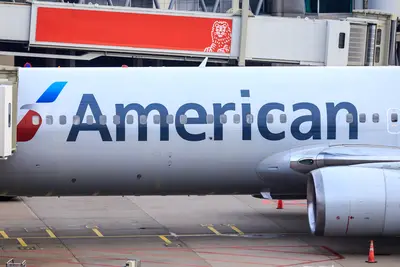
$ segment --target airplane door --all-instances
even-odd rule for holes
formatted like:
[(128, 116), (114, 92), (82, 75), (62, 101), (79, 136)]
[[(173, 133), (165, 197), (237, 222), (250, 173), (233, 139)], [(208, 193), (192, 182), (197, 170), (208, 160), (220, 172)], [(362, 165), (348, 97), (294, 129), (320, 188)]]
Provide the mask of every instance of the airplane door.
[(400, 145), (400, 121), (399, 123), (400, 117), (400, 109), (392, 108), (393, 109), (388, 109), (387, 114), (387, 129), (389, 133), (394, 135), (394, 139), (396, 143), (396, 145)]

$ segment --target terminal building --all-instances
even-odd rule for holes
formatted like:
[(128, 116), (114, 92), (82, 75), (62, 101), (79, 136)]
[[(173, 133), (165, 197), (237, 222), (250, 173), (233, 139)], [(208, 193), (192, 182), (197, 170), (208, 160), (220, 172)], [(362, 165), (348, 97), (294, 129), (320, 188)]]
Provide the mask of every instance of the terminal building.
[(375, 66), (400, 65), (400, 1), (396, 0), (43, 0), (39, 1), (21, 0), (0, 0), (0, 22), (3, 26), (0, 30), (0, 65), (23, 66), (28, 62), (34, 67), (57, 67), (108, 66), (165, 66), (198, 65), (207, 56), (209, 65), (226, 66), (277, 66), (281, 65), (342, 66)]

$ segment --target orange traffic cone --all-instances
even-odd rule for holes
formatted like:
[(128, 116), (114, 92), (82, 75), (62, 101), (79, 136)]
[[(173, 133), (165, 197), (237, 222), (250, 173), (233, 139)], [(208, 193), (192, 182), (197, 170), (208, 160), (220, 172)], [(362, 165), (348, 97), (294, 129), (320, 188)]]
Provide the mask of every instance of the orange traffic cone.
[(373, 240), (370, 241), (370, 246), (368, 260), (365, 262), (370, 263), (377, 263), (377, 261), (375, 261), (374, 247)]
[(283, 201), (282, 200), (278, 200), (277, 207), (276, 209), (283, 209)]

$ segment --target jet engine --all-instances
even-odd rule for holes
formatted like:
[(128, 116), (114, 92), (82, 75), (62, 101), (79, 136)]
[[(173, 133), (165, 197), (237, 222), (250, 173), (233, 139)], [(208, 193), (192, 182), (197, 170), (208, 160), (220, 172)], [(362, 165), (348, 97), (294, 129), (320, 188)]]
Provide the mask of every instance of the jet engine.
[(400, 235), (400, 170), (396, 169), (385, 169), (380, 166), (375, 166), (372, 164), (352, 166), (339, 166), (325, 167), (313, 170), (310, 174), (307, 185), (307, 204), (309, 224), (312, 234), (319, 236), (391, 236)]

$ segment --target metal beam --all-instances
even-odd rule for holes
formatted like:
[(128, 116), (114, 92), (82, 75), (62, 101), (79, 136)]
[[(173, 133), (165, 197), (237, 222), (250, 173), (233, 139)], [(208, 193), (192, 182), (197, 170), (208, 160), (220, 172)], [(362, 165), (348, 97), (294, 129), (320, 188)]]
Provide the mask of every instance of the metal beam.
[(156, 9), (160, 9), (160, 6), (158, 0), (153, 0), (154, 6), (155, 4)]
[(232, 13), (235, 14), (236, 14), (239, 9), (239, 0), (232, 0)]
[[(110, 57), (121, 57), (126, 58), (147, 59), (152, 59), (169, 60), (182, 61), (199, 62), (204, 61), (204, 56), (177, 56), (161, 55), (163, 54), (157, 55), (149, 55), (133, 54), (117, 53), (113, 53), (105, 52), (105, 56)], [(226, 63), (230, 60), (229, 59), (225, 59), (211, 58), (211, 59), (207, 57), (207, 62), (218, 63)]]
[(208, 12), (207, 11), (206, 5), (204, 0), (200, 0), (201, 7), (204, 12)]
[(249, 13), (249, 0), (242, 0), (241, 19), (241, 26), (240, 41), (239, 60), (238, 65), (241, 66), (245, 66), (245, 61), (247, 34), (247, 28)]
[(217, 9), (220, 4), (220, 0), (215, 0), (215, 4), (214, 4), (212, 12), (215, 13), (216, 13)]
[(176, 0), (171, 0), (168, 8), (170, 10), (172, 10), (175, 4)]
[(68, 55), (52, 54), (40, 53), (36, 53), (16, 52), (4, 51), (0, 51), (0, 55), (6, 56), (10, 56), (31, 57), (46, 58), (59, 59), (80, 60), (89, 61), (102, 56), (105, 56), (105, 53), (99, 53), (91, 52), (84, 54), (80, 56)]
[(261, 8), (264, 2), (264, 1), (268, 1), (266, 0), (259, 0), (256, 8), (255, 14), (256, 16), (259, 15)]
[(397, 18), (391, 20), (391, 25), (389, 42), (389, 58), (388, 65), (396, 65), (396, 48), (397, 22)]
[[(97, 58), (102, 56), (109, 57), (131, 58), (142, 59), (149, 59), (168, 60), (181, 61), (200, 62), (204, 60), (204, 56), (177, 56), (161, 55), (163, 54), (157, 55), (131, 54), (125, 53), (101, 52), (89, 52), (80, 56), (68, 55), (53, 54), (41, 53), (13, 52), (7, 51), (0, 51), (0, 55), (9, 56), (32, 57), (38, 58), (42, 58), (61, 59), (74, 60), (89, 61)], [(215, 58), (211, 58), (211, 59), (207, 57), (207, 62), (218, 63), (225, 63), (229, 62), (229, 59)]]

